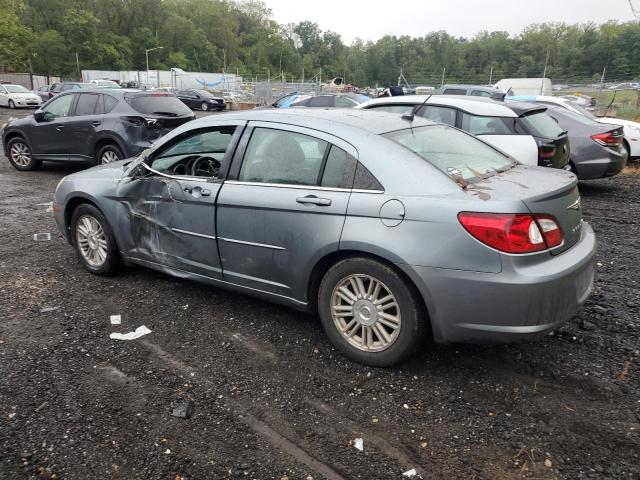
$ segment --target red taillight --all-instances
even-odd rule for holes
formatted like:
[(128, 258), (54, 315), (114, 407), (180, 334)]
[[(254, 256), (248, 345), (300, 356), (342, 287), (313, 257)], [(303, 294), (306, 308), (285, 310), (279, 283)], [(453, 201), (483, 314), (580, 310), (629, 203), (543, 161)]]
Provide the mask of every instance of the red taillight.
[(471, 212), (462, 212), (457, 215), (460, 223), (470, 234), (483, 243), (502, 252), (519, 254), (535, 252), (558, 246), (562, 243), (562, 233), (557, 223), (553, 217), (546, 215), (485, 213)]
[(621, 145), (623, 141), (623, 136), (616, 132), (605, 132), (607, 133), (596, 134), (591, 136), (592, 139), (601, 145), (605, 146), (616, 147)]
[(555, 157), (556, 153), (556, 147), (554, 146), (546, 146), (543, 145), (539, 146), (539, 158), (542, 159), (551, 159)]

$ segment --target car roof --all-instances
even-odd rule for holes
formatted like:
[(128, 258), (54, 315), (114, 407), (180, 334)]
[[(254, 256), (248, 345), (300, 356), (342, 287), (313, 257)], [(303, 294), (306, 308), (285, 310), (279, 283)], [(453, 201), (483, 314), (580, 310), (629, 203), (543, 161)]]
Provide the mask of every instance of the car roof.
[(300, 109), (273, 109), (240, 111), (202, 117), (189, 123), (197, 122), (200, 126), (204, 125), (218, 123), (223, 120), (276, 122), (317, 129), (341, 137), (346, 128), (350, 127), (378, 135), (394, 131), (415, 127), (435, 125), (435, 122), (416, 116), (412, 122), (405, 119), (399, 114), (385, 112), (367, 111), (351, 109), (298, 108)]
[(441, 87), (441, 89), (452, 88), (457, 88), (472, 89), (489, 92), (502, 93), (503, 91), (497, 88), (490, 86), (485, 86), (469, 84), (446, 84)]
[(519, 116), (511, 106), (501, 102), (486, 98), (478, 97), (471, 97), (456, 95), (404, 95), (392, 97), (382, 97), (368, 101), (355, 108), (360, 109), (365, 108), (370, 105), (389, 104), (400, 104), (419, 105), (427, 101), (427, 104), (434, 104), (454, 107), (474, 115), (504, 117), (515, 117)]

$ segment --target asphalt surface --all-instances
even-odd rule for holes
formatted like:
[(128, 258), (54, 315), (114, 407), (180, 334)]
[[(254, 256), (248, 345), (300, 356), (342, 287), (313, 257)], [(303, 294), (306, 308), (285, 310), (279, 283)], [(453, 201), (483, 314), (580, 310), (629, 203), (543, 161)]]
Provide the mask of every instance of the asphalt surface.
[[(401, 479), (412, 468), (423, 479), (611, 478), (640, 479), (640, 226), (640, 175), (627, 175), (581, 184), (584, 212), (599, 238), (596, 290), (581, 312), (557, 332), (536, 342), (513, 345), (430, 345), (397, 369), (372, 369), (348, 361), (331, 347), (316, 318), (251, 298), (134, 267), (108, 279), (87, 274), (57, 229), (47, 208), (58, 180), (79, 168), (48, 165), (38, 172), (18, 172), (0, 155), (0, 478), (7, 479), (279, 479)], [(133, 342), (109, 339), (110, 332), (130, 332), (144, 324), (153, 332)], [(194, 411), (188, 419), (172, 416), (173, 409), (189, 402)], [(33, 241), (35, 233), (51, 233), (51, 241)], [(110, 315), (122, 314), (122, 325), (110, 325)], [(352, 445), (357, 438), (363, 439), (363, 452)], [(0, 124), (10, 115), (9, 110), (0, 110)]]

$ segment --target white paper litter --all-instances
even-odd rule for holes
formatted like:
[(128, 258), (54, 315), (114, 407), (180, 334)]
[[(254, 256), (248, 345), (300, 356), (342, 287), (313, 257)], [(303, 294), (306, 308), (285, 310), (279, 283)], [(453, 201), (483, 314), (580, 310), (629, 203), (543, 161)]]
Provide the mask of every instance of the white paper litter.
[(113, 325), (120, 325), (121, 323), (121, 315), (119, 314), (117, 315), (111, 315), (110, 318), (110, 323)]
[(33, 235), (33, 240), (36, 241), (47, 241), (51, 240), (51, 234), (49, 233), (37, 233)]
[(35, 205), (38, 206), (45, 206), (47, 207), (46, 212), (47, 213), (53, 212), (53, 202), (48, 202), (44, 203), (40, 203)]
[(417, 472), (415, 468), (412, 469), (407, 471), (402, 474), (404, 478), (405, 477), (413, 477), (417, 475)]
[(363, 439), (361, 438), (357, 438), (353, 440), (353, 445), (357, 450), (362, 451), (363, 451)]
[(117, 333), (111, 333), (110, 336), (111, 339), (122, 340), (133, 340), (141, 337), (152, 332), (147, 327), (143, 325), (139, 327), (134, 331), (125, 334)]

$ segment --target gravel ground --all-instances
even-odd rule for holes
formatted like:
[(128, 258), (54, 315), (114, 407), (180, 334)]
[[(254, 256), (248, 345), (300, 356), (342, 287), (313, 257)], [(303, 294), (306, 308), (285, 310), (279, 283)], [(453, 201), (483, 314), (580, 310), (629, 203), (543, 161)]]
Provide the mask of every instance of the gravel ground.
[[(233, 478), (264, 479), (399, 479), (413, 467), (423, 479), (612, 478), (640, 479), (640, 261), (639, 248), (640, 176), (634, 174), (581, 184), (585, 216), (599, 236), (597, 288), (583, 310), (556, 333), (536, 342), (514, 345), (430, 345), (407, 363), (396, 369), (375, 369), (354, 364), (337, 353), (327, 341), (316, 318), (251, 298), (133, 267), (110, 279), (87, 274), (57, 230), (47, 206), (58, 180), (76, 169), (50, 165), (37, 172), (17, 172), (0, 156), (0, 470), (2, 479), (72, 479), (105, 478), (184, 480)], [(153, 332), (136, 341), (110, 340), (109, 333), (131, 331), (144, 324)], [(189, 401), (194, 408), (191, 418), (172, 417), (172, 410)], [(51, 241), (33, 241), (33, 234), (51, 232)], [(111, 314), (122, 314), (122, 326), (110, 325)], [(363, 452), (353, 447), (355, 438), (363, 438)], [(0, 124), (9, 116), (6, 110), (0, 112)]]

